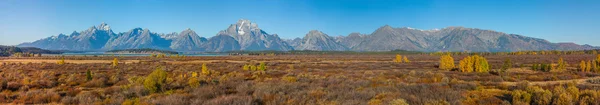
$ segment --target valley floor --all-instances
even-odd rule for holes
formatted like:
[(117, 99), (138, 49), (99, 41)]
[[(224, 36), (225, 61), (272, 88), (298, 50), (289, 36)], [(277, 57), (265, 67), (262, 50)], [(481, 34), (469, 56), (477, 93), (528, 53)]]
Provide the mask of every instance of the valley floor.
[[(115, 105), (128, 104), (190, 105), (188, 104), (225, 105), (267, 104), (271, 105), (292, 104), (309, 105), (318, 104), (337, 105), (360, 104), (392, 104), (396, 105), (409, 104), (419, 105), (426, 104), (434, 105), (453, 104), (539, 104), (541, 98), (548, 98), (548, 103), (561, 103), (557, 100), (564, 95), (573, 96), (567, 103), (584, 104), (589, 103), (600, 104), (600, 75), (595, 72), (578, 72), (579, 61), (595, 59), (596, 55), (577, 54), (573, 55), (483, 55), (491, 65), (492, 71), (499, 70), (506, 59), (510, 59), (513, 66), (504, 73), (465, 73), (455, 70), (447, 71), (438, 69), (440, 56), (424, 54), (403, 55), (411, 61), (407, 63), (393, 62), (396, 55), (386, 54), (340, 54), (338, 55), (282, 55), (260, 56), (213, 56), (191, 57), (121, 57), (117, 56), (93, 57), (72, 56), (60, 57), (4, 57), (0, 59), (0, 102), (18, 104), (110, 104)], [(569, 64), (564, 72), (547, 72), (531, 70), (532, 64), (556, 62), (561, 57)], [(453, 55), (456, 64), (467, 55)], [(537, 94), (546, 91), (550, 92), (550, 96)], [(529, 94), (528, 97), (521, 94)]]

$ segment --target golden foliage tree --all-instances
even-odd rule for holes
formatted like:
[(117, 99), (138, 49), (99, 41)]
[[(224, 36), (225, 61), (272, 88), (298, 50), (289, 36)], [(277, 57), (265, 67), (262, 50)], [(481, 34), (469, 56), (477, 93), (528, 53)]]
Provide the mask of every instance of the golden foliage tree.
[(257, 69), (260, 71), (266, 71), (267, 68), (265, 63), (263, 62), (261, 62), (258, 67)]
[(454, 68), (455, 68), (454, 60), (451, 55), (447, 54), (448, 55), (442, 55), (439, 62), (440, 62), (439, 68), (445, 70), (450, 70)]
[(559, 71), (563, 71), (566, 70), (567, 62), (564, 61), (562, 57), (560, 57), (557, 63), (557, 68), (555, 68)]
[(206, 64), (202, 64), (201, 73), (204, 75), (210, 75), (210, 72), (207, 67)]
[(64, 58), (61, 58), (58, 62), (57, 60), (57, 64), (62, 65), (66, 63)]
[(167, 72), (165, 71), (160, 67), (159, 67), (145, 78), (143, 84), (144, 84), (144, 88), (148, 90), (152, 93), (154, 93), (162, 91), (166, 83), (167, 77)]
[(591, 65), (592, 67), (591, 61), (588, 60), (588, 61), (586, 65), (586, 71), (589, 72), (593, 69), (592, 68)]
[(118, 62), (119, 62), (117, 58), (114, 58), (112, 62), (112, 66), (114, 67), (118, 66)]
[(599, 72), (600, 70), (598, 66), (598, 61), (595, 60), (591, 62), (592, 71), (597, 72)]
[(244, 65), (243, 68), (243, 70), (248, 71), (246, 70), (250, 70), (250, 65)]
[(403, 59), (402, 61), (402, 56), (400, 54), (396, 54), (394, 61), (394, 62), (398, 63), (402, 63)]
[(581, 61), (579, 65), (580, 69), (581, 72), (585, 72), (587, 68), (586, 62), (585, 61)]
[(479, 72), (488, 72), (490, 68), (488, 61), (483, 57), (476, 55), (472, 56), (468, 56), (463, 59), (459, 62), (459, 67), (460, 71), (465, 72), (474, 72), (472, 71)]
[(409, 60), (408, 59), (406, 56), (403, 56), (403, 62), (408, 63), (412, 62)]

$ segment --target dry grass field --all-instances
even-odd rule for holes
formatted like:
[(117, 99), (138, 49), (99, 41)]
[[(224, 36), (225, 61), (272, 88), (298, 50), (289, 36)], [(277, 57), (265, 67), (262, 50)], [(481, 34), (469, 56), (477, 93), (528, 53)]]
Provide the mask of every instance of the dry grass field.
[[(412, 62), (408, 63), (393, 62), (396, 55), (386, 54), (339, 54), (337, 55), (286, 55), (264, 56), (229, 56), (173, 57), (158, 58), (150, 57), (43, 57), (8, 57), (0, 58), (0, 102), (8, 104), (67, 104), (132, 105), (145, 104), (168, 105), (264, 105), (280, 105), (284, 104), (299, 105), (352, 105), (356, 104), (383, 105), (389, 104), (396, 105), (422, 105), (527, 104), (563, 104), (596, 105), (600, 104), (600, 77), (597, 71), (583, 72), (578, 70), (580, 60), (594, 60), (597, 55), (585, 54), (561, 55), (482, 55), (489, 63), (492, 71), (483, 73), (475, 72), (467, 73), (454, 70), (447, 71), (437, 68), (440, 64), (440, 56), (423, 54), (404, 55)], [(566, 70), (559, 72), (546, 72), (531, 69), (533, 64), (554, 64), (561, 57), (568, 63)], [(501, 73), (493, 71), (499, 70), (507, 59), (511, 60), (512, 67)], [(460, 60), (468, 55), (452, 55), (457, 66)], [(114, 58), (118, 58), (118, 65), (113, 64)], [(63, 59), (66, 64), (56, 64)]]

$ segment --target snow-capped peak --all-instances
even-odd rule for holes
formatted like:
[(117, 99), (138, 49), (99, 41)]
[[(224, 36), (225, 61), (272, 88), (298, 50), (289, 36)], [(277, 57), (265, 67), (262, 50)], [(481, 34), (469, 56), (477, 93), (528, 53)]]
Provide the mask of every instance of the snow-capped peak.
[(106, 30), (107, 31), (111, 30), (109, 25), (104, 22), (103, 22), (97, 27), (100, 28), (102, 30)]
[(248, 20), (244, 21), (245, 20), (240, 20), (241, 22), (240, 26), (239, 24), (237, 28), (238, 30), (237, 31), (239, 35), (242, 35), (246, 33), (243, 31), (243, 29), (244, 23)]
[(437, 28), (436, 28), (428, 30), (417, 29), (415, 28), (410, 27), (406, 27), (404, 28), (414, 30), (422, 31), (426, 31), (433, 32), (441, 30)]
[(237, 27), (235, 27), (237, 31), (238, 35), (242, 35), (253, 30), (259, 29), (257, 24), (245, 19), (241, 19), (234, 25)]

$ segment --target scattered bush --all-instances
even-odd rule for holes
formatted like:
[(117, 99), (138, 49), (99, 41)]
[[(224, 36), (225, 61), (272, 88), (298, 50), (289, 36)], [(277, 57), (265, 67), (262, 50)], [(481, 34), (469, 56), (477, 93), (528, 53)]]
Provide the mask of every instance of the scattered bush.
[(163, 91), (164, 86), (166, 82), (167, 76), (167, 72), (166, 72), (160, 67), (159, 67), (145, 78), (143, 83), (145, 88), (151, 92), (152, 93), (160, 92)]

